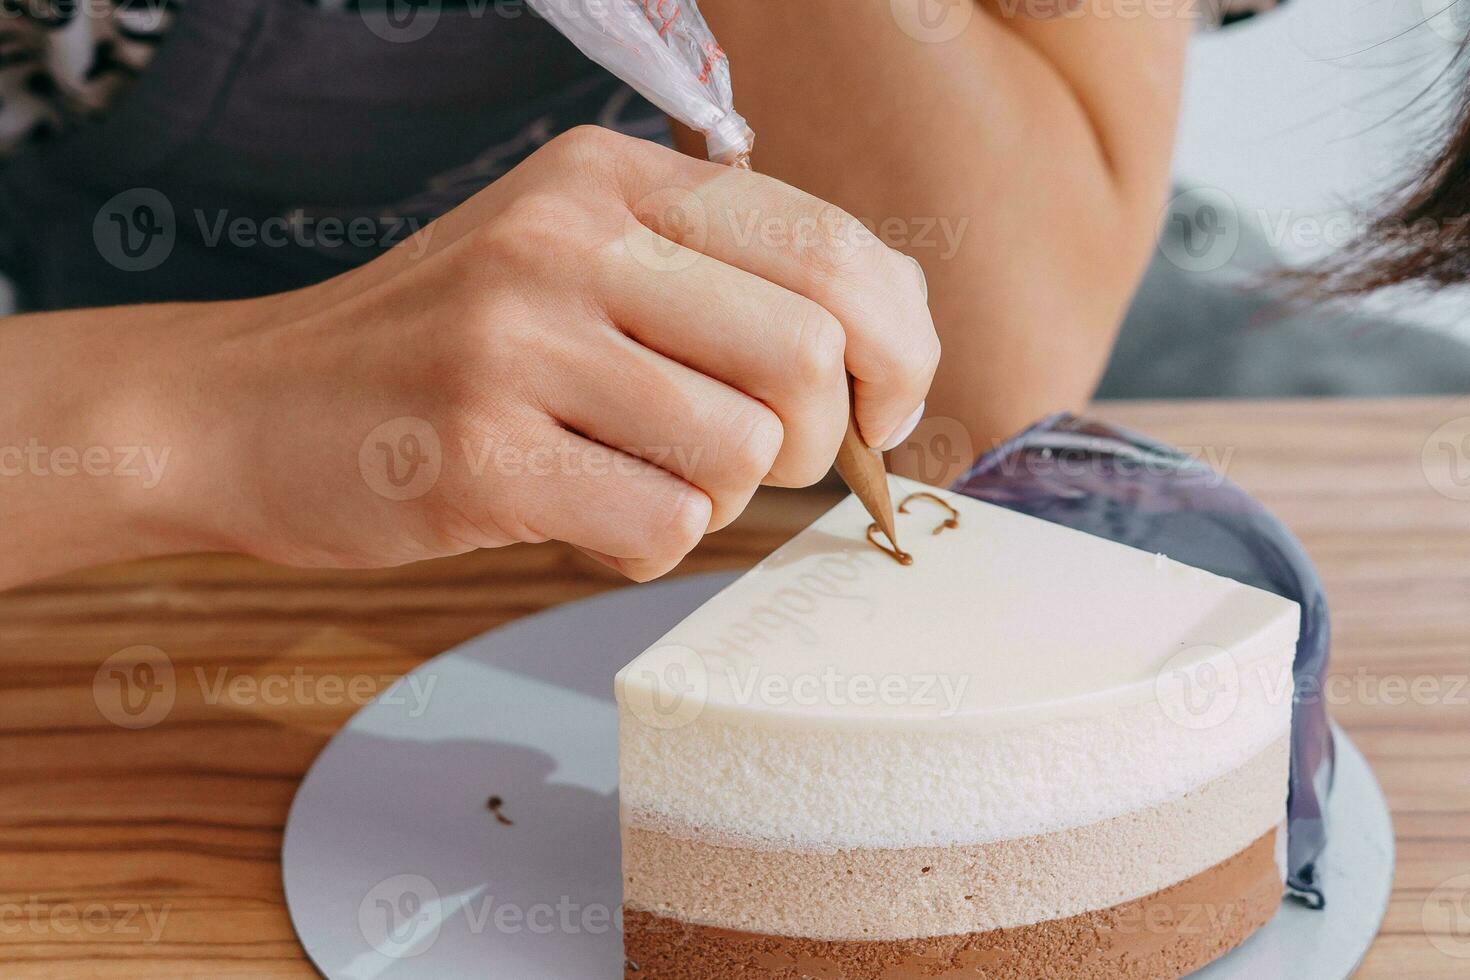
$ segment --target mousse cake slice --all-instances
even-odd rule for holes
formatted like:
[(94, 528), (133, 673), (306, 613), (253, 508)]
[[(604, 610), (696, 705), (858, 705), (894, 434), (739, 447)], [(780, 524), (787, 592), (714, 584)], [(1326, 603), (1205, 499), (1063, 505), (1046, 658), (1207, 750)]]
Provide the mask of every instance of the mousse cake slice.
[(915, 561), (905, 567), (868, 543), (865, 509), (851, 496), (682, 622), (620, 672), (615, 685), (619, 709), (626, 978), (641, 980), (1180, 977), (1232, 949), (1273, 916), (1281, 898), (1297, 605), (1273, 594), (1151, 554), (896, 477), (900, 542)]

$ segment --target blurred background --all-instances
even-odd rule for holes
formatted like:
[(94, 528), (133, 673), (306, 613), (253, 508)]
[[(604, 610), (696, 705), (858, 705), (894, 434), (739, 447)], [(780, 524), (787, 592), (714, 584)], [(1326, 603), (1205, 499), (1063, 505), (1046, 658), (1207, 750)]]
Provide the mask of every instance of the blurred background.
[[(1098, 394), (1103, 399), (1470, 394), (1470, 289), (1433, 294), (1403, 289), (1335, 304), (1292, 305), (1281, 301), (1269, 273), (1284, 266), (1308, 266), (1366, 229), (1383, 198), (1424, 163), (1470, 74), (1465, 59), (1455, 60), (1470, 27), (1470, 0), (1288, 0), (1282, 8), (1195, 38), (1185, 94), (1173, 198), (1160, 217), (1161, 238)], [(0, 316), (15, 309), (11, 286), (0, 277)]]
[(1162, 238), (1100, 391), (1102, 398), (1247, 397), (1331, 395), (1459, 394), (1470, 392), (1470, 290), (1433, 295), (1414, 289), (1305, 309), (1274, 300), (1265, 273), (1282, 265), (1308, 265), (1365, 228), (1385, 194), (1421, 167), (1465, 81), (1465, 65), (1452, 63), (1470, 26), (1470, 4), (1456, 0), (1292, 0), (1282, 9), (1195, 39), (1176, 165), (1176, 195), (1161, 218)]

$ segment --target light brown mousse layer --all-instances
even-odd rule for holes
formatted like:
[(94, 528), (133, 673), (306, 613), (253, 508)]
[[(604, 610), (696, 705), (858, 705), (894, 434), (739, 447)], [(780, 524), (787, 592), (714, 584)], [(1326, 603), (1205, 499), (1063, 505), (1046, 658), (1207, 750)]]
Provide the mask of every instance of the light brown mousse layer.
[(640, 825), (636, 813), (624, 813), (623, 841), (624, 901), (628, 908), (691, 923), (748, 933), (839, 940), (876, 941), (970, 934), (1057, 920), (1123, 903), (1182, 881), (1236, 854), (1281, 821), (1286, 808), (1290, 742), (1284, 738), (1256, 758), (1177, 800), (1088, 825), (1026, 838), (939, 847), (821, 852), (753, 848), (710, 835)]
[(1282, 890), (1274, 830), (1231, 857), (1200, 874), (1148, 896), (1108, 908), (1026, 926), (953, 936), (883, 941), (825, 941), (738, 932), (685, 923), (630, 909), (625, 911), (625, 980), (1000, 980), (1033, 980), (1040, 977), (1065, 977), (1071, 980), (1173, 980), (1200, 968), (1231, 950), (1271, 919), (1279, 906)]

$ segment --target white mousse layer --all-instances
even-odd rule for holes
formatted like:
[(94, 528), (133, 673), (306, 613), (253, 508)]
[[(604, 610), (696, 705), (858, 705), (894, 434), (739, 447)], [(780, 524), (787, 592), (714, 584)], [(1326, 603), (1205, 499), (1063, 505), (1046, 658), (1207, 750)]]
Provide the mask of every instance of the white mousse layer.
[(949, 514), (931, 500), (914, 500), (899, 518), (899, 537), (915, 563), (904, 568), (865, 542), (869, 517), (850, 497), (680, 624), (618, 675), (622, 802), (640, 825), (692, 828), (742, 846), (819, 850), (950, 846), (1053, 833), (1173, 801), (1255, 758), (1289, 732), (1298, 607), (1285, 599), (1169, 560), (979, 502), (894, 478), (895, 502), (914, 492), (936, 493), (960, 512), (959, 527), (932, 533)]

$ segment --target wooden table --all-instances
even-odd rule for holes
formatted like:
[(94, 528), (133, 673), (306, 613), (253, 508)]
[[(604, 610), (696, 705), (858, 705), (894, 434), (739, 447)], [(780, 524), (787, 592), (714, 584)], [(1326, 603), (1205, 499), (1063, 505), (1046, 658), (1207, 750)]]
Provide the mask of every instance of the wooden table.
[[(327, 574), (284, 570), (233, 557), (184, 558), (99, 570), (0, 595), (0, 977), (313, 977), (288, 921), (278, 865), (283, 823), (298, 781), (326, 740), (364, 698), (425, 658), (515, 617), (620, 585), (612, 574), (565, 548), (516, 548), (382, 573)], [(1389, 920), (1359, 976), (1391, 979), (1470, 976), (1470, 876), (1470, 840), (1470, 445), (1450, 423), (1470, 415), (1467, 401), (1142, 404), (1102, 406), (1098, 415), (1207, 452), (1237, 481), (1261, 496), (1302, 538), (1324, 573), (1335, 616), (1336, 716), (1370, 757), (1394, 808), (1399, 843), (1398, 875)], [(703, 545), (680, 572), (745, 567), (783, 541), (834, 499), (828, 490), (765, 493), (739, 523)], [(163, 719), (135, 730), (120, 727), (116, 684), (93, 685), (109, 656), (140, 644), (164, 651), (175, 667), (176, 698)]]

